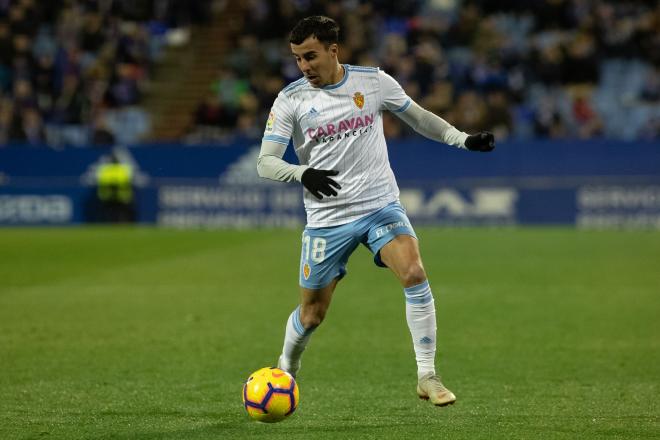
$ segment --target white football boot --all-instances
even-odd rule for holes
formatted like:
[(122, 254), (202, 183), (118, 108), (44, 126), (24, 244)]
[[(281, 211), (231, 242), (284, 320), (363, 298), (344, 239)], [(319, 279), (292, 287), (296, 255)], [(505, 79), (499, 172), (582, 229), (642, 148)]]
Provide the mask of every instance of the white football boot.
[(432, 373), (428, 373), (418, 380), (417, 393), (420, 399), (428, 400), (436, 406), (444, 406), (453, 404), (456, 400), (456, 396), (442, 384), (440, 377)]
[(295, 378), (300, 368), (301, 364), (300, 360), (299, 359), (295, 366), (291, 366), (290, 368), (283, 368), (282, 363), (282, 355), (280, 355), (278, 359), (277, 366), (279, 368), (287, 372), (293, 376)]

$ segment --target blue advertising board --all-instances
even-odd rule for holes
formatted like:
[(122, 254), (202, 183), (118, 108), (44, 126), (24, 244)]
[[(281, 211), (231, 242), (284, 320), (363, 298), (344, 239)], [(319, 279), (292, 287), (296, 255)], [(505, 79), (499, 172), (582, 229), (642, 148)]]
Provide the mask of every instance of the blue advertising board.
[[(477, 225), (556, 224), (583, 227), (631, 227), (660, 228), (660, 142), (640, 144), (605, 141), (500, 143), (495, 151), (487, 154), (467, 152), (417, 138), (413, 140), (389, 142), (390, 160), (401, 190), (401, 200), (415, 225)], [(301, 227), (305, 221), (300, 185), (266, 181), (257, 176), (255, 167), (259, 144), (243, 143), (229, 147), (196, 147), (152, 145), (118, 149), (120, 157), (135, 169), (136, 221), (176, 227)], [(94, 220), (96, 167), (105, 160), (108, 151), (97, 149), (69, 149), (57, 151), (46, 148), (9, 147), (0, 150), (0, 225), (60, 225), (85, 223)], [(290, 147), (285, 159), (295, 163)]]

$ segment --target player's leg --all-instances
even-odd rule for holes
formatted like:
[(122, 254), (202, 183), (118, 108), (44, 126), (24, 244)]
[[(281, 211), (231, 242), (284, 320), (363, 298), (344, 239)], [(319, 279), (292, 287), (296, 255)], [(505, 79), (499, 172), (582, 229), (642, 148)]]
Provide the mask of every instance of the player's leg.
[(319, 326), (324, 319), (331, 302), (333, 294), (340, 278), (335, 278), (328, 286), (318, 289), (310, 289), (301, 287), (300, 322), (305, 330), (313, 329)]
[(402, 206), (397, 201), (387, 206), (365, 220), (369, 222), (368, 237), (365, 243), (375, 255), (374, 260), (377, 265), (390, 268), (398, 278), (403, 287), (406, 300), (406, 316), (413, 342), (418, 369), (418, 393), (421, 398), (430, 398), (435, 405), (443, 405), (455, 402), (455, 396), (444, 387), (435, 373), (436, 329), (435, 307), (433, 297), (420, 254), (416, 235)]
[(301, 304), (292, 312), (287, 321), (284, 344), (278, 363), (279, 367), (290, 373), (295, 377), (300, 367), (302, 355), (314, 331), (322, 322), (326, 314), (339, 278), (335, 278), (330, 284), (322, 288), (316, 289), (308, 289), (301, 286)]
[(427, 276), (422, 262), (417, 240), (414, 236), (402, 234), (394, 237), (380, 249), (380, 259), (397, 277), (404, 288), (407, 288), (419, 285), (427, 280)]
[(436, 405), (445, 405), (454, 403), (456, 398), (452, 392), (446, 389), (435, 372), (436, 332), (436, 316), (433, 296), (420, 255), (417, 239), (409, 235), (397, 235), (380, 249), (380, 257), (383, 263), (393, 271), (404, 288), (404, 292), (406, 300), (406, 316), (415, 351), (418, 370), (418, 386), (417, 391), (420, 398), (429, 399)]
[(332, 296), (338, 282), (346, 273), (346, 264), (350, 255), (355, 249), (359, 243), (351, 231), (352, 224), (328, 228), (306, 228), (302, 237), (302, 248), (300, 266), (301, 303), (291, 314), (288, 318), (282, 352), (277, 365), (295, 376), (300, 368), (300, 360), (313, 332), (323, 320), (330, 304)]
[(418, 378), (435, 371), (436, 331), (436, 319), (433, 297), (421, 259), (416, 238), (408, 235), (397, 235), (380, 249), (380, 257), (383, 263), (396, 275), (404, 289), (406, 304), (406, 317), (413, 341), (418, 369)]

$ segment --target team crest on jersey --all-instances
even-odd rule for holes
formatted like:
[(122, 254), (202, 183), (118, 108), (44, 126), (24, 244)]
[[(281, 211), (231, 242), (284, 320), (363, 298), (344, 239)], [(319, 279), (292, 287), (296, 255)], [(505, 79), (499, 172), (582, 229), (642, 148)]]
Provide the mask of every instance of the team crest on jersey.
[(359, 92), (355, 92), (354, 97), (353, 95), (353, 100), (356, 106), (360, 109), (362, 109), (364, 105), (364, 99), (365, 101), (364, 95), (363, 95)]
[(311, 269), (308, 263), (305, 263), (303, 266), (303, 275), (306, 281), (307, 280), (308, 280), (311, 273)]
[(273, 130), (275, 120), (275, 116), (274, 112), (271, 111), (268, 118), (265, 131), (268, 133), (272, 132)]

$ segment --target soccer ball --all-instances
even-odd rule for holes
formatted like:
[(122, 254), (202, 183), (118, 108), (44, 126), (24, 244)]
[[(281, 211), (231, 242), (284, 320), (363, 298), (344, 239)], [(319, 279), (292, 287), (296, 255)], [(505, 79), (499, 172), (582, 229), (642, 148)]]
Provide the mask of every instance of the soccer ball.
[(288, 373), (276, 367), (267, 367), (258, 370), (249, 376), (243, 387), (243, 403), (250, 417), (257, 421), (269, 423), (278, 422), (286, 418), (294, 412), (299, 402), (299, 390), (295, 379)]

